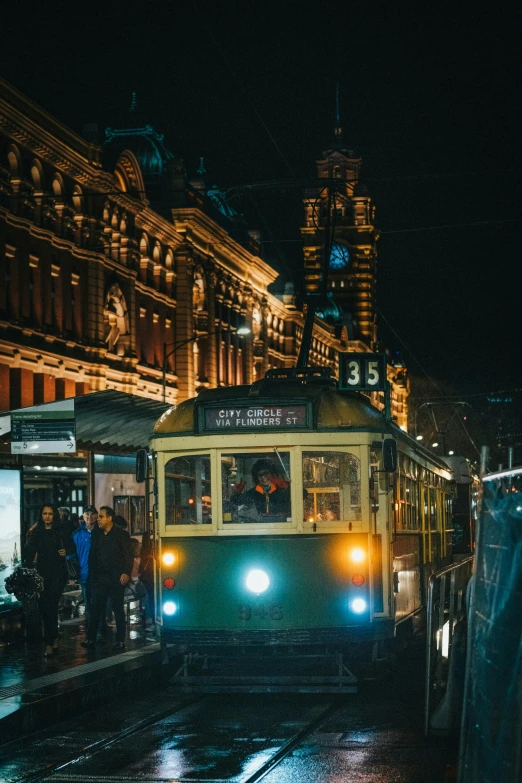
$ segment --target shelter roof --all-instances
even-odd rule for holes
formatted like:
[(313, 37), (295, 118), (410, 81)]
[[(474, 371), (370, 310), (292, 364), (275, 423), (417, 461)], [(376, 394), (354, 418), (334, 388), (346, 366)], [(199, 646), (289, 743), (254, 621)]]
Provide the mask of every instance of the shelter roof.
[[(160, 417), (171, 405), (146, 398), (113, 390), (107, 390), (92, 393), (74, 398), (77, 449), (82, 450), (105, 452), (133, 452), (140, 448), (147, 447), (155, 424)], [(0, 432), (3, 438), (10, 438), (10, 412), (0, 416)], [(37, 407), (45, 409), (45, 403)]]

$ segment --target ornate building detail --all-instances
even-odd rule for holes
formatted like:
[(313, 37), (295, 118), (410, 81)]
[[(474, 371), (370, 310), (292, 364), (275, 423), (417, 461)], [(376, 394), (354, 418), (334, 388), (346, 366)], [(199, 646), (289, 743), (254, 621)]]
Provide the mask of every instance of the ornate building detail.
[[(163, 137), (140, 112), (135, 98), (124, 121), (106, 130), (90, 127), (85, 139), (70, 131), (0, 79), (0, 411), (109, 388), (178, 404), (204, 387), (252, 382), (269, 369), (296, 365), (304, 319), (290, 283), (280, 295), (271, 293), (279, 274), (261, 255), (259, 237), (227, 203), (226, 194), (208, 181), (203, 160), (195, 177), (189, 180), (183, 162), (166, 148)], [(373, 226), (373, 206), (359, 182), (360, 160), (337, 140), (318, 165), (320, 178), (339, 180), (334, 237), (328, 273), (328, 297), (315, 324), (311, 361), (337, 369), (337, 351), (348, 346), (371, 346), (375, 338), (374, 286), (377, 233)], [(305, 200), (304, 252), (307, 286), (311, 291), (321, 279), (321, 255), (324, 239), (326, 188), (316, 188)], [(402, 370), (392, 371), (396, 404), (406, 410), (407, 384)], [(247, 336), (238, 331), (244, 324), (251, 330)]]
[(108, 289), (105, 298), (105, 307), (104, 311), (105, 327), (105, 342), (107, 342), (109, 351), (113, 352), (115, 347), (119, 342), (118, 353), (123, 354), (124, 346), (124, 338), (130, 335), (128, 311), (124, 295), (120, 287), (119, 282), (114, 282)]

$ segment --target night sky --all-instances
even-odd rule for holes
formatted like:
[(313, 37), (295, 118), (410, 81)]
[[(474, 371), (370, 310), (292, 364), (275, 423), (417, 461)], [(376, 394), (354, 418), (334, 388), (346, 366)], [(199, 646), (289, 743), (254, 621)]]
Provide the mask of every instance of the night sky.
[[(381, 334), (391, 347), (401, 350), (412, 373), (427, 375), (466, 394), (522, 387), (520, 348), (522, 157), (520, 138), (521, 11), (518, 2), (497, 3), (485, 14), (478, 3), (301, 2), (259, 3), (195, 3), (47, 4), (41, 7), (17, 2), (3, 8), (0, 74), (56, 117), (79, 132), (87, 121), (118, 126), (135, 89), (141, 109), (193, 174), (203, 154), (211, 180), (226, 189), (245, 183), (316, 176), (314, 164), (333, 137), (336, 85), (338, 81), (345, 142), (363, 156), (362, 174), (377, 207), (377, 225), (383, 233), (379, 244), (378, 297)], [(291, 269), (300, 263), (299, 225), (302, 219), (301, 190), (287, 189), (258, 194), (257, 206)], [(235, 204), (252, 214), (252, 204)], [(275, 256), (274, 247), (266, 245), (267, 257)]]

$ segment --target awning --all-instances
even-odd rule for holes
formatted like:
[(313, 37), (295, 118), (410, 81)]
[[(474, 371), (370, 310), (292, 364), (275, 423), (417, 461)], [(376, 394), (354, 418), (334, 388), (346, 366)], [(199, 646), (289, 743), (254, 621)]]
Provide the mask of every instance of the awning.
[[(134, 452), (138, 449), (147, 447), (155, 422), (171, 405), (146, 398), (113, 390), (106, 390), (72, 398), (75, 406), (76, 434), (77, 450), (108, 452)], [(11, 417), (8, 413), (0, 416), (0, 438), (10, 440)], [(45, 409), (45, 404), (37, 406)]]

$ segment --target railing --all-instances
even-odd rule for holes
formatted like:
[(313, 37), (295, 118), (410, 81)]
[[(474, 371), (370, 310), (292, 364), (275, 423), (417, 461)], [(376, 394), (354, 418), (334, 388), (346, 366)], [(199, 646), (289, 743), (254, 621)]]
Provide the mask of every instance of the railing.
[[(460, 621), (463, 626), (466, 613), (466, 607), (464, 598), (467, 585), (471, 576), (474, 558), (471, 556), (444, 568), (432, 575), (429, 580), (427, 608), (427, 638), (425, 688), (425, 737), (430, 733), (430, 719), (447, 694), (449, 699), (448, 684), (451, 678), (453, 645), (455, 628)], [(451, 713), (451, 706), (447, 710)]]

